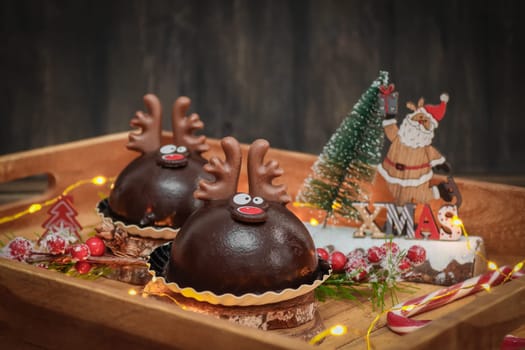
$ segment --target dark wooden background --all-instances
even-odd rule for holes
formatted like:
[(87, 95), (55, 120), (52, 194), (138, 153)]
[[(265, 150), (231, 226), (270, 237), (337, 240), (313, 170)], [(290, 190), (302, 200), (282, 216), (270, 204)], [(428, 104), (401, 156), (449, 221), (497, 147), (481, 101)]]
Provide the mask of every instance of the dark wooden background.
[[(434, 143), (452, 164), (456, 173), (483, 174), (525, 174), (525, 60), (522, 52), (525, 45), (525, 1), (464, 1), (458, 0), (412, 1), (336, 1), (294, 0), (258, 1), (204, 0), (186, 1), (166, 0), (56, 1), (5, 0), (0, 3), (2, 34), (0, 65), (1, 92), (0, 154), (8, 153), (116, 132), (129, 130), (128, 123), (135, 110), (142, 108), (142, 96), (149, 91), (159, 95), (167, 112), (176, 96), (187, 95), (193, 99), (192, 110), (198, 112), (206, 123), (205, 134), (217, 138), (232, 134), (245, 143), (260, 137), (268, 139), (274, 147), (318, 153), (360, 95), (376, 77), (380, 69), (388, 70), (400, 93), (402, 112), (406, 101), (426, 97), (428, 102), (437, 103), (441, 92), (448, 91), (451, 97), (447, 112), (436, 133)], [(167, 117), (163, 128), (170, 129)]]

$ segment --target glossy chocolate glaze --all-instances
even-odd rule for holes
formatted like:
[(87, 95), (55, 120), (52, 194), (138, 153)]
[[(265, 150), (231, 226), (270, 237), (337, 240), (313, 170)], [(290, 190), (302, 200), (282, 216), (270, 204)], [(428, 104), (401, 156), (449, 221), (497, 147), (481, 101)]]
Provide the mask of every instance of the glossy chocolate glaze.
[(199, 291), (211, 291), (217, 294), (231, 293), (237, 295), (248, 293), (260, 293), (298, 287), (302, 284), (310, 283), (316, 278), (318, 263), (314, 244), (309, 233), (300, 220), (281, 203), (268, 202), (267, 218), (264, 222), (254, 223), (241, 222), (232, 218), (230, 200), (216, 200), (207, 202), (189, 218), (176, 237), (172, 248), (170, 261), (167, 268), (166, 277), (169, 282), (175, 282), (181, 287), (191, 287)]
[(170, 226), (177, 229), (184, 223), (191, 213), (200, 207), (202, 202), (193, 197), (193, 193), (197, 187), (198, 181), (204, 178), (210, 178), (210, 174), (204, 173), (202, 167), (206, 160), (193, 154), (188, 157), (186, 166), (174, 168), (164, 167), (158, 164), (158, 152), (149, 152), (133, 160), (119, 175), (109, 196), (109, 204), (112, 216), (116, 219), (120, 219), (127, 224), (135, 224), (141, 226), (154, 226), (161, 227)]

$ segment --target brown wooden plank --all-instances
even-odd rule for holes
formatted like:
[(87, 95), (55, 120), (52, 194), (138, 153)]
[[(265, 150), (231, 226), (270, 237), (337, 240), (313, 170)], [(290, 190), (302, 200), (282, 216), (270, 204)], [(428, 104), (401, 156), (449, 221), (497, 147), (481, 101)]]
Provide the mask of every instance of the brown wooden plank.
[(0, 306), (2, 321), (5, 326), (2, 336), (10, 338), (22, 338), (30, 344), (38, 344), (46, 348), (69, 346), (83, 348), (105, 347), (109, 344), (137, 349), (144, 347), (174, 349), (198, 348), (207, 349), (211, 346), (218, 349), (230, 349), (239, 346), (252, 349), (305, 349), (304, 342), (275, 334), (237, 326), (228, 322), (181, 310), (151, 298), (133, 297), (127, 294), (129, 285), (108, 280), (86, 281), (69, 277), (52, 271), (43, 270), (21, 263), (0, 259), (0, 295), (3, 301)]

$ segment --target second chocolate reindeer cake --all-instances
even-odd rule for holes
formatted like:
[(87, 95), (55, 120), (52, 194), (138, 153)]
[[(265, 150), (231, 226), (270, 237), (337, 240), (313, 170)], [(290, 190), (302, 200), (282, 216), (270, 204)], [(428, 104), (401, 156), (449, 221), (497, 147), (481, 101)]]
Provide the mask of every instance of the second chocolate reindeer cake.
[(198, 181), (207, 176), (202, 167), (207, 161), (200, 155), (209, 149), (205, 136), (194, 135), (195, 131), (203, 128), (203, 123), (196, 113), (186, 116), (191, 100), (186, 97), (179, 97), (173, 105), (172, 121), (173, 133), (173, 144), (161, 145), (161, 105), (159, 100), (154, 94), (147, 94), (143, 100), (149, 112), (138, 111), (131, 121), (131, 125), (139, 130), (129, 134), (128, 149), (142, 153), (124, 168), (119, 175), (108, 198), (99, 203), (98, 210), (103, 219), (103, 224), (97, 229), (98, 235), (106, 241), (106, 245), (117, 255), (135, 257), (147, 257), (155, 247), (173, 239), (185, 220), (201, 205), (201, 201), (193, 197)]
[(205, 203), (186, 222), (174, 240), (166, 273), (166, 282), (174, 282), (181, 288), (191, 288), (198, 292), (211, 292), (218, 295), (227, 293), (239, 296), (249, 293), (260, 294), (270, 291), (278, 292), (289, 288), (294, 289), (306, 284), (312, 284), (326, 273), (319, 265), (313, 240), (302, 222), (284, 206), (290, 200), (284, 185), (273, 185), (271, 180), (282, 175), (283, 171), (276, 161), (263, 162), (270, 143), (264, 140), (257, 140), (250, 147), (248, 155), (248, 171), (249, 193), (236, 193), (241, 167), (242, 154), (239, 143), (233, 137), (226, 137), (221, 142), (225, 155), (224, 161), (214, 156), (204, 167), (205, 171), (214, 176), (215, 181), (201, 180), (194, 196)]

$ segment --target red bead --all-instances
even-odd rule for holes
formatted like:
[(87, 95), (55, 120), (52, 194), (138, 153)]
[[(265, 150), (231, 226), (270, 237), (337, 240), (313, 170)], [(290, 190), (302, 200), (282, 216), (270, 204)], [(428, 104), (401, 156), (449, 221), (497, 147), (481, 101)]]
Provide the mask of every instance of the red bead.
[(100, 238), (96, 236), (87, 239), (85, 243), (89, 248), (91, 256), (100, 256), (104, 255), (105, 251), (105, 246), (104, 241)]
[(415, 265), (419, 265), (426, 261), (426, 250), (422, 247), (418, 245), (414, 245), (409, 248), (409, 249), (407, 253), (407, 258)]
[(391, 255), (397, 255), (399, 252), (399, 247), (396, 243), (392, 242), (385, 242), (381, 247), (385, 253), (386, 254), (391, 253)]
[(331, 255), (329, 261), (331, 265), (333, 270), (336, 272), (340, 272), (344, 270), (344, 267), (347, 261), (346, 257), (342, 252), (338, 251), (334, 251)]
[(79, 261), (83, 261), (87, 259), (90, 255), (90, 251), (88, 246), (86, 244), (80, 243), (82, 244), (76, 244), (70, 247), (70, 253), (73, 259), (75, 259)]
[(51, 234), (45, 237), (45, 239), (46, 247), (49, 252), (50, 253), (54, 255), (63, 254), (65, 251), (67, 243), (66, 242), (64, 238), (58, 235), (54, 234)]
[(85, 274), (89, 272), (91, 270), (92, 266), (91, 264), (85, 261), (78, 261), (75, 265), (75, 269), (81, 274)]
[(385, 256), (385, 252), (382, 248), (375, 246), (372, 247), (367, 250), (367, 257), (369, 262), (372, 263), (379, 263)]
[(316, 251), (319, 257), (324, 260), (327, 261), (329, 260), (329, 254), (327, 250), (323, 248), (317, 248)]
[(348, 260), (347, 265), (346, 263), (345, 269), (346, 273), (355, 281), (361, 281), (366, 278), (368, 271), (368, 265), (365, 259), (363, 258), (356, 258), (358, 257)]
[(6, 247), (7, 251), (6, 257), (16, 260), (20, 261), (24, 261), (30, 257), (33, 247), (33, 243), (27, 239), (21, 237), (17, 237), (9, 242)]
[(405, 272), (409, 270), (411, 267), (411, 263), (406, 257), (402, 259), (398, 266), (398, 267), (401, 272)]

